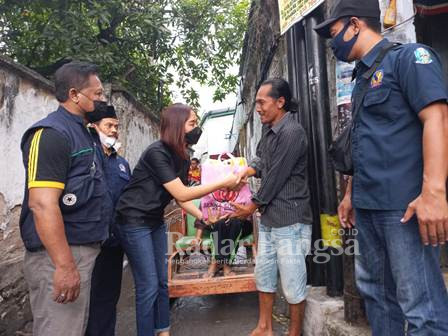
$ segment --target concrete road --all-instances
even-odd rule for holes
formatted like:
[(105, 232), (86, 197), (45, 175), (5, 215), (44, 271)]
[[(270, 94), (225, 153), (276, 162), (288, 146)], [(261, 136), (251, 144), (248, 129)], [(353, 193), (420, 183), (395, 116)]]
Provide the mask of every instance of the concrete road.
[[(258, 299), (256, 293), (248, 293), (244, 294), (218, 295), (211, 296), (188, 298), (180, 298), (173, 303), (171, 309), (171, 336), (242, 336), (246, 335), (256, 326), (258, 315)], [(117, 336), (131, 336), (136, 335), (135, 314), (134, 287), (130, 268), (126, 267), (123, 278), (123, 285), (121, 297), (118, 307)], [(276, 319), (274, 328), (277, 336), (283, 335), (285, 331), (285, 327), (280, 323), (281, 319)]]

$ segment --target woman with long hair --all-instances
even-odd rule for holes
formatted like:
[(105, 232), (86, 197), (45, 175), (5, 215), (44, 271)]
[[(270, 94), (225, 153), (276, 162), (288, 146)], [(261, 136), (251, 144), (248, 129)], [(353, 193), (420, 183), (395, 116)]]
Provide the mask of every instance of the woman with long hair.
[(163, 110), (161, 118), (161, 139), (152, 144), (144, 151), (133, 172), (130, 182), (124, 190), (117, 205), (117, 220), (119, 224), (120, 238), (131, 267), (135, 283), (137, 323), (138, 336), (150, 336), (154, 335), (165, 336), (169, 335), (169, 303), (167, 271), (167, 244), (166, 225), (164, 221), (164, 209), (170, 202), (174, 198), (182, 208), (198, 219), (202, 221), (202, 213), (191, 201), (223, 188), (232, 188), (238, 185), (240, 179), (232, 173), (221, 181), (211, 184), (191, 187), (187, 187), (189, 165), (188, 146), (196, 144), (201, 134), (196, 114), (190, 107), (182, 104), (174, 104)]

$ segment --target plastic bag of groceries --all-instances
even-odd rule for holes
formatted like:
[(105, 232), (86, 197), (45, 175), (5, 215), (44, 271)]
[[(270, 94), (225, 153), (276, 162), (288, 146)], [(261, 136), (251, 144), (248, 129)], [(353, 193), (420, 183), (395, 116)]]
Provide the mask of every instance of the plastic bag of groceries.
[[(209, 210), (210, 208), (215, 214), (217, 211), (222, 215), (233, 213), (235, 209), (230, 203), (231, 202), (243, 205), (250, 203), (252, 195), (248, 184), (246, 184), (238, 191), (234, 191), (223, 189), (202, 197), (201, 202), (201, 207), (204, 219), (208, 219)], [(229, 153), (223, 153), (216, 159), (208, 158), (201, 166), (201, 184), (203, 185), (215, 182), (224, 178), (231, 173), (237, 173), (248, 166), (245, 158), (241, 157), (236, 157)]]

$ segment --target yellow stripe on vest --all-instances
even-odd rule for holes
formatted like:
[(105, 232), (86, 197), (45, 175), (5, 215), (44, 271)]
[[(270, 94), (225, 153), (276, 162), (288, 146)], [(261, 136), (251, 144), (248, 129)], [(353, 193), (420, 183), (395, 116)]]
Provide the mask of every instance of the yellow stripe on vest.
[(32, 180), (33, 172), (34, 152), (35, 154), (34, 148), (37, 136), (36, 138), (36, 133), (34, 133), (30, 146), (29, 150), (28, 169), (28, 180), (30, 181)]
[(36, 179), (38, 165), (38, 161), (39, 149), (40, 141), (43, 130), (44, 129), (42, 129), (37, 132), (38, 133), (37, 137), (35, 150), (36, 150), (34, 161), (34, 165), (33, 180), (34, 182)]
[(36, 131), (33, 137), (30, 148), (28, 167), (28, 176), (29, 182), (35, 181), (37, 173), (37, 168), (39, 149), (39, 145), (41, 136), (43, 129), (39, 129), (41, 130)]
[(30, 181), (28, 184), (28, 189), (35, 188), (54, 188), (64, 190), (65, 186), (65, 184), (60, 182), (50, 181)]

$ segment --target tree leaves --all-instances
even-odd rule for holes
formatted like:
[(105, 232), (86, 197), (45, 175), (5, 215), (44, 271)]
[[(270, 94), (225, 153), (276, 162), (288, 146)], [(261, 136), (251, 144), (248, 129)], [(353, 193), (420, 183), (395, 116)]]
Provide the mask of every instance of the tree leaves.
[(106, 1), (96, 0), (27, 0), (22, 1), (0, 0), (0, 52), (10, 56), (19, 62), (39, 71), (44, 75), (51, 77), (50, 70), (69, 59), (85, 60), (99, 64), (103, 81), (123, 85), (141, 101), (152, 108), (159, 109), (171, 101), (169, 88), (176, 78), (176, 83), (189, 104), (197, 107), (199, 98), (192, 86), (193, 81), (217, 87), (213, 99), (220, 100), (237, 88), (237, 76), (229, 70), (238, 63), (247, 22), (249, 0), (110, 0)]

